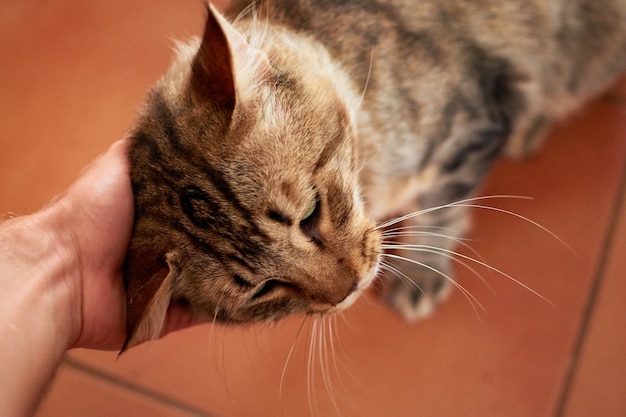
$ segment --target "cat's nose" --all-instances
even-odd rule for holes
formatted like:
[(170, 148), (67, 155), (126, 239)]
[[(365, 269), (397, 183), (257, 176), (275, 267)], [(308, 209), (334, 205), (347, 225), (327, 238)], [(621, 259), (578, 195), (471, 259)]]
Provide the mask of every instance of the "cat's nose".
[(343, 301), (353, 293), (357, 290), (358, 286), (358, 282), (355, 280), (349, 290), (341, 297), (337, 300), (335, 301), (334, 305), (336, 305), (342, 302)]
[(348, 285), (335, 285), (326, 289), (320, 289), (311, 294), (311, 297), (316, 303), (335, 306), (339, 304), (343, 301), (355, 291), (357, 290), (358, 284), (357, 278), (346, 283)]

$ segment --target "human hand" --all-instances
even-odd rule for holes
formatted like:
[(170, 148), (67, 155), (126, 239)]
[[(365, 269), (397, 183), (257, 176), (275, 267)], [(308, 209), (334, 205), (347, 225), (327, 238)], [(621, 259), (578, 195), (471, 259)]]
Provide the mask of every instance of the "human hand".
[[(120, 349), (125, 339), (126, 299), (122, 269), (133, 226), (134, 203), (130, 180), (127, 153), (128, 142), (120, 141), (89, 165), (71, 186), (43, 209), (33, 214), (0, 222), (0, 338), (4, 341), (0, 346), (0, 375), (12, 375), (11, 379), (0, 379), (0, 415), (31, 415), (66, 351), (71, 348)], [(177, 305), (172, 305), (168, 310), (162, 334), (196, 323), (188, 311)]]
[[(128, 142), (121, 141), (116, 143), (105, 153), (88, 166), (75, 182), (55, 203), (64, 206), (65, 228), (70, 234), (74, 263), (70, 283), (75, 290), (69, 306), (74, 312), (73, 316), (81, 318), (74, 326), (75, 339), (69, 346), (104, 349), (120, 349), (125, 337), (126, 299), (122, 276), (122, 267), (132, 230), (134, 209), (127, 154)], [(196, 321), (187, 310), (173, 303), (169, 308), (162, 334), (194, 324)]]
[[(42, 330), (32, 325), (43, 327), (47, 319), (54, 330), (56, 340), (62, 342), (64, 349), (79, 347), (101, 349), (120, 349), (125, 339), (126, 297), (122, 274), (122, 269), (133, 226), (134, 202), (129, 174), (128, 145), (127, 141), (119, 141), (87, 167), (70, 187), (39, 212), (12, 220), (0, 225), (0, 270), (2, 274), (0, 286), (7, 295), (13, 294), (13, 300), (19, 300), (22, 293), (34, 300), (46, 300), (35, 307), (26, 302), (2, 305), (8, 316), (19, 318), (32, 334)], [(168, 310), (162, 334), (194, 324), (196, 321), (187, 310), (173, 303)], [(28, 321), (28, 314), (47, 317)]]

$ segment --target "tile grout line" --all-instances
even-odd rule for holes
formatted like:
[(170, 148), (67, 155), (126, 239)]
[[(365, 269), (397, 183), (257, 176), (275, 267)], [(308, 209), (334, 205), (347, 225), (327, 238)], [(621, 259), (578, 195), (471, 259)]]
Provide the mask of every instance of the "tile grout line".
[(613, 92), (608, 92), (600, 97), (600, 101), (604, 102), (610, 105), (613, 105), (617, 107), (625, 107), (626, 105), (626, 95), (624, 94)]
[(601, 96), (600, 101), (605, 103), (611, 105), (618, 107), (625, 107), (626, 105), (626, 96), (623, 95), (618, 93), (610, 92)]
[(626, 162), (622, 168), (620, 181), (616, 193), (617, 198), (614, 203), (606, 235), (602, 245), (602, 251), (595, 269), (594, 276), (587, 301), (583, 311), (582, 321), (578, 333), (574, 342), (574, 347), (566, 371), (566, 377), (557, 402), (557, 407), (553, 417), (564, 417), (569, 400), (573, 383), (577, 374), (580, 358), (589, 330), (591, 319), (595, 310), (597, 299), (604, 280), (609, 255), (616, 239), (616, 226), (620, 220), (619, 215), (623, 207), (626, 206)]
[(166, 405), (179, 410), (190, 414), (196, 417), (215, 417), (195, 407), (183, 404), (173, 398), (139, 386), (91, 366), (85, 364), (80, 361), (66, 357), (62, 363), (70, 368), (129, 391), (144, 397)]

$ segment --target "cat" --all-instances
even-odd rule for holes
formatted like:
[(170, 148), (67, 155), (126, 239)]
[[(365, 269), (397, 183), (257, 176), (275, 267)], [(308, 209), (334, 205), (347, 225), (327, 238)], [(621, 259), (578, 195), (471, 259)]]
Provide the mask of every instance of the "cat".
[[(209, 4), (203, 37), (180, 45), (175, 63), (151, 91), (131, 133), (129, 157), (136, 210), (135, 226), (124, 269), (128, 312), (126, 348), (158, 336), (169, 303), (175, 300), (216, 321), (234, 323), (275, 320), (287, 315), (332, 313), (350, 306), (383, 268), (390, 274), (382, 282), (385, 299), (409, 321), (430, 315), (454, 285), (449, 253), (468, 228), (467, 206), (452, 203), (472, 197), (499, 155), (525, 156), (537, 149), (552, 122), (575, 110), (583, 101), (603, 91), (626, 67), (626, 0), (478, 0), (263, 0), (233, 1), (224, 16)], [(413, 212), (397, 224), (383, 222)]]

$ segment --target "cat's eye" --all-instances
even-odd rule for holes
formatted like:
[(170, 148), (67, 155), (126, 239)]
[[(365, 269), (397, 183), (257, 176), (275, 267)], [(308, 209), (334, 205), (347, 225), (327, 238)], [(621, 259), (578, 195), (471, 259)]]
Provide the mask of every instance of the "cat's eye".
[(317, 207), (317, 200), (315, 200), (313, 204), (312, 204), (302, 218), (303, 221), (309, 219), (314, 213)]
[(258, 299), (270, 293), (277, 288), (282, 285), (279, 281), (273, 279), (269, 279), (260, 284), (256, 289), (252, 297), (252, 300)]
[(315, 199), (311, 202), (310, 206), (305, 213), (301, 219), (300, 224), (302, 226), (306, 225), (306, 224), (311, 222), (316, 215), (319, 209), (320, 203), (319, 195), (316, 195)]
[(274, 279), (269, 279), (259, 284), (254, 284), (250, 282), (241, 275), (237, 273), (232, 275), (234, 282), (247, 292), (252, 292), (251, 300), (256, 300), (265, 296), (269, 294), (279, 287), (283, 286), (284, 287), (289, 285)]
[(301, 230), (310, 240), (312, 242), (321, 247), (323, 246), (319, 228), (320, 212), (321, 201), (319, 195), (317, 195), (314, 202), (304, 215), (299, 224)]

